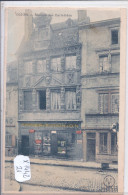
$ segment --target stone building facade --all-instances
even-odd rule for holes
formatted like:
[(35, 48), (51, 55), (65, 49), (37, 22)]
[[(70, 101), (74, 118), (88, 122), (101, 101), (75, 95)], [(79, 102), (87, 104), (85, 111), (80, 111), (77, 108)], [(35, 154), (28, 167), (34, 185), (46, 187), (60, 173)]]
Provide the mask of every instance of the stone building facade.
[(67, 21), (55, 24), (51, 23), (52, 17), (42, 13), (34, 18), (31, 15), (29, 10), (27, 10), (28, 15), (25, 20), (25, 35), (17, 53), (18, 57), (18, 110), (19, 140), (18, 144), (19, 152), (25, 155), (30, 155), (51, 156), (74, 159), (82, 159), (85, 161), (95, 161), (103, 163), (109, 163), (113, 161), (117, 161), (117, 143), (118, 139), (117, 132), (112, 131), (112, 124), (118, 124), (119, 116), (119, 92), (120, 42), (120, 19), (115, 19), (91, 23), (85, 11), (78, 11), (78, 20), (67, 19)]
[(115, 129), (115, 133), (112, 129), (112, 126), (119, 123), (119, 91), (120, 69), (120, 19), (113, 19), (111, 20), (102, 21), (91, 23), (88, 25), (81, 25), (79, 28), (79, 37), (82, 44), (82, 63), (81, 68), (82, 98), (81, 116), (82, 120), (81, 126), (83, 133), (83, 159), (86, 161), (95, 161), (103, 163), (110, 163), (117, 160), (117, 144), (118, 140), (117, 135), (117, 129)]
[(5, 139), (5, 152), (6, 156), (10, 156), (15, 155), (18, 153), (17, 146), (18, 148), (17, 142), (18, 144), (18, 87), (17, 70), (17, 62), (15, 61), (8, 64), (7, 63), (7, 68), (6, 75), (7, 73), (6, 88), (6, 115), (5, 128), (6, 132)]
[(79, 41), (79, 25), (85, 18), (84, 22), (88, 23), (90, 19), (86, 17), (86, 12), (79, 12), (79, 20), (75, 20), (69, 19), (65, 22), (55, 24), (51, 24), (52, 17), (42, 13), (34, 18), (31, 16), (26, 16), (25, 36), (17, 53), (18, 57), (19, 89), (19, 111), (18, 115), (19, 131), (19, 153), (26, 155), (55, 156), (76, 159), (82, 159), (82, 142), (81, 119), (81, 50), (82, 45)]

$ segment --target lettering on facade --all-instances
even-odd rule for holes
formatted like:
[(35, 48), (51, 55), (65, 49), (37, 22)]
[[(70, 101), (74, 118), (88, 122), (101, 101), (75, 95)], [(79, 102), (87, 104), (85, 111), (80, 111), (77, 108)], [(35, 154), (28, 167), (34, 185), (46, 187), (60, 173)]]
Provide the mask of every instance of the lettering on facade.
[(63, 128), (77, 128), (80, 126), (77, 124), (60, 124), (62, 123), (54, 124), (47, 124), (49, 123), (43, 124), (39, 124), (27, 123), (23, 123), (20, 125), (24, 126), (28, 127), (27, 126), (42, 127), (49, 127), (54, 128), (58, 127)]

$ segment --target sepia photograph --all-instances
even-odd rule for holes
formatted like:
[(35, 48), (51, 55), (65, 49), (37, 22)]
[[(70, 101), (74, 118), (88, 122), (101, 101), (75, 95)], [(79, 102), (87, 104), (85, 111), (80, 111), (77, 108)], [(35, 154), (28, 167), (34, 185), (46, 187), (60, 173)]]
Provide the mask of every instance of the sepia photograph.
[(4, 192), (31, 192), (36, 193), (51, 192), (60, 193), (103, 192), (118, 193), (118, 188), (120, 175), (118, 171), (119, 165), (120, 135), (119, 137), (120, 127), (119, 121), (120, 113), (120, 68), (121, 64), (120, 55), (121, 25), (121, 9), (75, 8), (67, 7), (63, 8), (33, 7), (8, 7), (5, 11), (5, 35), (6, 39), (5, 44), (4, 83), (5, 87), (4, 110), (4, 115), (5, 123), (3, 140), (5, 140), (4, 149), (4, 169), (3, 188)]

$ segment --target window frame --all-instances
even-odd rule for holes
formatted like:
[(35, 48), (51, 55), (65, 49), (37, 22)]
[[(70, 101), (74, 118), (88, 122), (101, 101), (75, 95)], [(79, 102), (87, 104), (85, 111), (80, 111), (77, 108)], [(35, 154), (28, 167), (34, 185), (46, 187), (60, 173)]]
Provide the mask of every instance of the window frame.
[[(65, 109), (68, 111), (76, 111), (77, 109), (77, 99), (76, 92), (76, 88), (65, 88)], [(67, 109), (67, 104), (66, 97), (66, 93), (67, 91), (71, 91), (75, 92), (75, 101), (76, 105), (75, 103), (76, 107), (75, 109)]]
[(23, 103), (24, 111), (32, 111), (33, 109), (33, 103), (31, 98), (31, 109), (25, 109), (25, 92), (31, 92), (32, 99), (33, 98), (32, 94), (32, 90), (25, 90), (23, 91), (23, 95), (24, 99), (23, 97), (24, 101)]
[[(40, 111), (44, 111), (47, 110), (47, 106), (46, 101), (47, 103), (46, 93), (46, 89), (44, 89), (40, 90), (42, 89), (38, 90), (38, 108)], [(40, 93), (43, 91), (45, 91), (45, 109), (41, 109), (40, 102), (41, 101), (40, 98)]]
[[(98, 110), (100, 114), (119, 114), (119, 100), (118, 103), (118, 112), (113, 112), (112, 109), (112, 96), (114, 95), (118, 95), (119, 99), (120, 97), (120, 95), (118, 90), (113, 91), (115, 90), (112, 90), (108, 91), (98, 91)], [(108, 101), (107, 99), (108, 108), (108, 112), (105, 112), (104, 109), (104, 105), (105, 101), (104, 103), (104, 97), (103, 96), (103, 100), (101, 103), (100, 100), (101, 102), (100, 98), (100, 95), (104, 95), (102, 96), (107, 95), (108, 95)], [(102, 108), (103, 106), (102, 111), (100, 105), (102, 102)]]
[[(50, 101), (51, 107), (51, 111), (60, 111), (61, 109), (61, 89), (51, 89), (50, 94)], [(58, 109), (53, 109), (52, 106), (52, 102), (51, 104), (52, 98), (52, 93), (56, 93), (55, 92), (60, 94), (60, 108)]]
[[(52, 56), (50, 60), (50, 67), (51, 71), (56, 72), (62, 72), (62, 65), (61, 60), (61, 56)], [(60, 70), (54, 70), (52, 67), (52, 63), (53, 65), (52, 60), (54, 59), (58, 59), (59, 57), (60, 61)]]
[[(77, 68), (77, 57), (76, 53), (72, 53), (74, 54), (67, 54), (65, 57), (65, 69), (66, 71), (71, 70), (76, 70)], [(75, 62), (75, 69), (74, 67), (72, 68), (67, 68), (66, 61), (67, 57), (72, 57), (75, 56), (76, 57)]]
[[(47, 62), (46, 58), (39, 58), (41, 59), (37, 59), (37, 63), (35, 64), (37, 64), (36, 68), (36, 72), (39, 74), (44, 73), (47, 71)], [(38, 61), (45, 61), (45, 71), (38, 71)]]
[[(102, 154), (108, 154), (108, 132), (100, 132), (99, 135), (99, 153)], [(107, 135), (107, 142), (105, 147), (105, 144), (103, 144), (105, 143), (101, 144), (101, 135)], [(105, 137), (103, 141), (104, 142), (105, 142)], [(106, 147), (106, 151), (104, 148)], [(102, 148), (103, 145), (103, 150)]]
[[(24, 63), (24, 70), (25, 74), (29, 75), (33, 74), (33, 61), (31, 60), (25, 60)], [(31, 72), (29, 71), (28, 73), (29, 68), (27, 67), (27, 69), (25, 64), (28, 62), (31, 62), (32, 63)], [(28, 66), (30, 65), (26, 65)]]

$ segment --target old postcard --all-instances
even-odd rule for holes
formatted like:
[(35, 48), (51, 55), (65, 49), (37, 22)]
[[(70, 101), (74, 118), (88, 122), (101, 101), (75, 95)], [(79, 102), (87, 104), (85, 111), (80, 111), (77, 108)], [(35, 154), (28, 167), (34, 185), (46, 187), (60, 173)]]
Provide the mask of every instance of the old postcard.
[(90, 192), (123, 193), (124, 148), (125, 80), (125, 43), (126, 29), (125, 25), (126, 21), (125, 9), (78, 8), (73, 8), (69, 7), (63, 8), (51, 8), (43, 7), (5, 7), (5, 56), (3, 72), (4, 76), (4, 109), (3, 113), (4, 119), (4, 128), (3, 139), (4, 140), (3, 184), (2, 188), (4, 193), (17, 193), (24, 192), (37, 194), (38, 192), (45, 193), (84, 193)]

